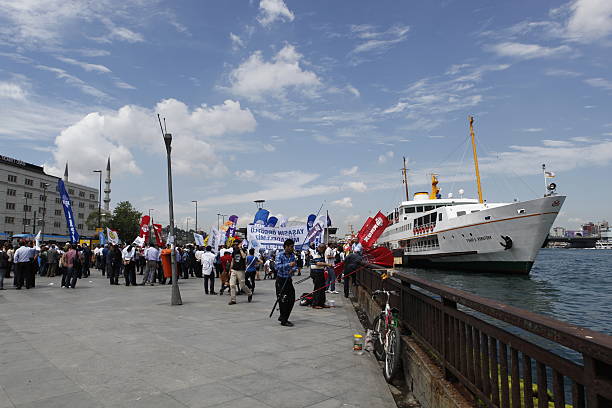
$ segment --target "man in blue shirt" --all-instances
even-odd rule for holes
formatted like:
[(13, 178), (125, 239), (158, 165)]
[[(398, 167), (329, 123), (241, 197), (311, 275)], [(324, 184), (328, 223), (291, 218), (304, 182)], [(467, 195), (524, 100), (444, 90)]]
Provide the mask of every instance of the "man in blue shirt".
[(276, 256), (275, 264), (277, 273), (276, 280), (276, 294), (279, 301), (279, 305), (280, 315), (278, 319), (282, 326), (293, 326), (293, 323), (288, 320), (295, 301), (295, 290), (292, 281), (292, 275), (297, 269), (296, 258), (294, 254), (294, 242), (291, 238), (284, 241), (284, 251), (279, 251)]

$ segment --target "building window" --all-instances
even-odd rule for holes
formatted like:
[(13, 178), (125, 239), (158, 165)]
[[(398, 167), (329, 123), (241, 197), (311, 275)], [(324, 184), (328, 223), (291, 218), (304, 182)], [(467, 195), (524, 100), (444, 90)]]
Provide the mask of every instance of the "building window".
[(47, 196), (43, 195), (40, 195), (39, 198), (40, 201), (46, 202)]
[(30, 221), (32, 220), (28, 219), (23, 219), (23, 225), (30, 225)]
[(14, 217), (5, 217), (5, 223), (8, 224), (14, 224)]
[(33, 194), (30, 192), (24, 192), (24, 197), (30, 199), (34, 198), (33, 197)]
[(73, 189), (69, 189), (69, 194), (72, 195), (74, 194), (74, 190)]
[(9, 173), (8, 178), (8, 182), (11, 182), (16, 183), (17, 181), (17, 176), (15, 175), (10, 175)]
[(85, 203), (83, 202), (79, 202), (79, 208), (85, 208)]
[(44, 211), (45, 213), (45, 208), (43, 207), (39, 207), (38, 212), (41, 215), (43, 215)]
[(84, 218), (84, 214), (82, 213), (78, 213), (78, 218)]
[(16, 196), (16, 190), (12, 189), (7, 189), (7, 196)]
[(77, 227), (78, 229), (83, 230), (83, 224), (78, 224)]
[(25, 185), (32, 186), (33, 186), (33, 180), (31, 179), (27, 179), (26, 177), (25, 181)]
[(85, 192), (81, 191), (79, 193), (79, 197), (85, 197)]
[(7, 202), (6, 205), (6, 209), (13, 210), (15, 209), (15, 203), (11, 203)]
[(55, 198), (55, 203), (57, 204), (61, 204), (61, 198)]
[(61, 223), (59, 221), (55, 221), (53, 225), (55, 225), (53, 226), (57, 228), (61, 227)]
[(54, 213), (56, 216), (60, 216), (61, 214), (61, 210), (56, 209)]
[(91, 200), (95, 200), (95, 195), (94, 194), (90, 194), (89, 197)]
[(89, 209), (95, 209), (95, 204), (89, 204)]
[(31, 205), (24, 205), (23, 207), (23, 211), (26, 212), (31, 212), (32, 210), (32, 209)]

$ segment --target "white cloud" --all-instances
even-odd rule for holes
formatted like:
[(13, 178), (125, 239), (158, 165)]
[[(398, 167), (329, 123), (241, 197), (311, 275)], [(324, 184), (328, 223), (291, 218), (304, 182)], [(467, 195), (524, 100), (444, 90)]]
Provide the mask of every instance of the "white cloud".
[(103, 73), (111, 73), (110, 69), (103, 65), (87, 63), (70, 58), (64, 57), (57, 57), (57, 59), (68, 64), (78, 66), (85, 70), (89, 72), (93, 71)]
[(63, 79), (66, 83), (79, 89), (84, 93), (101, 99), (107, 99), (110, 97), (106, 93), (88, 84), (84, 81), (75, 76), (68, 73), (64, 70), (59, 68), (42, 65), (35, 65), (38, 69), (54, 73), (58, 79)]
[(232, 49), (235, 51), (239, 49), (244, 47), (245, 45), (242, 39), (237, 35), (231, 32), (230, 33), (230, 39), (232, 43)]
[(257, 51), (229, 74), (230, 84), (229, 90), (234, 94), (253, 100), (259, 100), (268, 95), (280, 98), (284, 96), (288, 89), (312, 90), (321, 84), (320, 80), (315, 73), (304, 70), (300, 66), (303, 56), (297, 52), (293, 45), (287, 44), (268, 62), (264, 60), (261, 51)]
[(367, 185), (363, 182), (357, 182), (353, 181), (355, 182), (348, 182), (344, 184), (345, 188), (353, 190), (357, 192), (365, 192), (367, 189)]
[(273, 145), (269, 144), (264, 144), (263, 147), (265, 151), (270, 152), (274, 152), (276, 149)]
[(257, 18), (261, 25), (268, 26), (276, 21), (284, 21), (286, 20), (290, 22), (294, 20), (295, 16), (288, 8), (283, 0), (261, 0), (259, 6), (260, 14)]
[(389, 151), (384, 154), (380, 155), (379, 154), (378, 161), (379, 163), (383, 163), (387, 162), (387, 160), (392, 158), (394, 157), (394, 153), (393, 151)]
[(545, 129), (541, 128), (523, 128), (525, 129), (521, 129), (521, 131), (530, 133), (541, 132)]
[(116, 79), (114, 82), (115, 86), (122, 89), (127, 89), (132, 90), (137, 88), (123, 81)]
[(96, 1), (82, 0), (65, 1), (61, 0), (0, 0), (0, 8), (2, 12), (0, 19), (0, 39), (3, 43), (21, 47), (31, 48), (52, 49), (60, 45), (69, 34), (73, 32), (73, 27), (81, 27), (81, 36), (88, 37), (86, 30), (94, 26), (99, 36), (99, 23), (107, 30), (95, 40), (109, 42), (115, 40), (134, 42), (144, 41), (142, 35), (117, 24), (114, 20), (123, 20), (127, 24), (137, 25), (145, 9), (150, 9), (152, 3), (145, 1), (118, 3), (114, 0), (100, 0)]
[(244, 179), (252, 179), (254, 178), (256, 173), (254, 170), (247, 169), (243, 171), (237, 171), (234, 173), (236, 177)]
[(577, 72), (568, 70), (560, 69), (549, 69), (545, 71), (545, 75), (549, 76), (568, 77), (578, 77), (582, 75), (582, 74)]
[(570, 6), (572, 14), (567, 23), (566, 30), (566, 35), (571, 39), (581, 42), (589, 42), (607, 37), (612, 33), (612, 2), (608, 0), (574, 0)]
[(387, 114), (398, 113), (403, 111), (410, 105), (406, 102), (398, 102), (397, 104), (383, 111), (383, 114)]
[(244, 192), (208, 197), (206, 199), (200, 200), (203, 205), (228, 205), (242, 203), (250, 203), (263, 197), (267, 200), (294, 200), (298, 198), (327, 194), (340, 191), (339, 187), (335, 185), (324, 185), (312, 184), (312, 182), (319, 178), (319, 174), (306, 173), (299, 171), (290, 171), (284, 172), (265, 174), (266, 186), (273, 186), (250, 192)]
[(358, 171), (358, 166), (353, 166), (353, 167), (346, 169), (342, 169), (341, 171), (341, 175), (347, 176), (351, 175), (355, 175)]
[(19, 84), (11, 82), (4, 81), (0, 81), (0, 99), (8, 99), (21, 100), (25, 100), (27, 95), (27, 91)]
[(344, 198), (337, 200), (331, 202), (332, 205), (345, 208), (351, 208), (353, 207), (352, 198), (350, 197), (344, 197)]
[(221, 141), (227, 144), (232, 135), (249, 132), (255, 129), (256, 122), (251, 112), (247, 109), (242, 109), (239, 102), (229, 100), (220, 105), (210, 107), (203, 105), (191, 110), (183, 102), (173, 99), (167, 99), (160, 102), (152, 109), (131, 105), (126, 105), (115, 111), (90, 113), (74, 124), (63, 130), (55, 140), (54, 162), (46, 166), (52, 173), (61, 174), (65, 161), (70, 162), (71, 175), (77, 181), (82, 181), (90, 177), (91, 168), (103, 166), (106, 154), (110, 154), (113, 166), (119, 173), (124, 172), (137, 174), (141, 171), (134, 158), (133, 152), (152, 154), (166, 154), (162, 143), (151, 143), (152, 135), (159, 135), (159, 129), (154, 119), (157, 112), (169, 119), (174, 137), (173, 144), (173, 168), (180, 174), (192, 174), (196, 172), (206, 176), (218, 176), (227, 173), (223, 158), (213, 146), (222, 145)]
[(358, 89), (353, 86), (349, 84), (349, 85), (346, 86), (346, 90), (350, 93), (354, 95), (356, 97), (360, 97), (361, 94), (360, 93)]
[(490, 50), (500, 56), (524, 59), (529, 59), (547, 57), (556, 56), (567, 53), (572, 50), (569, 46), (563, 45), (556, 47), (548, 47), (535, 44), (527, 44), (515, 42), (505, 42), (497, 44), (490, 47)]
[(384, 31), (378, 31), (375, 26), (365, 24), (363, 25), (355, 25), (351, 26), (351, 35), (361, 41), (359, 42), (351, 52), (352, 54), (375, 53), (381, 53), (387, 50), (393, 46), (406, 40), (410, 27), (405, 25), (395, 25)]
[(602, 78), (588, 78), (590, 79), (585, 79), (584, 82), (591, 86), (607, 90), (612, 90), (612, 81)]
[(543, 145), (549, 147), (567, 147), (574, 146), (574, 144), (570, 142), (558, 140), (543, 139), (542, 142)]

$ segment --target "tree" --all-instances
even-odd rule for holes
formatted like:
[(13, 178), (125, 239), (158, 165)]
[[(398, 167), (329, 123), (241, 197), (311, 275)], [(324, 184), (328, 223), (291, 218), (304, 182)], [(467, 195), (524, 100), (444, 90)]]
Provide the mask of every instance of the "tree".
[(125, 242), (130, 243), (139, 235), (140, 224), (142, 213), (136, 210), (129, 201), (122, 201), (117, 204), (113, 211), (112, 216), (108, 222), (108, 226), (113, 230), (117, 231), (120, 239)]
[[(95, 230), (98, 226), (98, 210), (90, 213), (86, 220), (86, 225), (89, 230)], [(103, 229), (107, 224), (113, 214), (108, 213), (103, 210), (102, 209), (100, 213), (101, 225), (100, 225)]]

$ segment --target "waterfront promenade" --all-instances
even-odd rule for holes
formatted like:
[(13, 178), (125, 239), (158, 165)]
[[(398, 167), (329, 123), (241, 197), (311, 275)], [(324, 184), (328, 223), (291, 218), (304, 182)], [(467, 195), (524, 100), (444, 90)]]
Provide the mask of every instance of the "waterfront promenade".
[[(370, 355), (357, 356), (352, 353), (352, 334), (363, 331), (352, 307), (341, 295), (332, 295), (338, 307), (325, 310), (315, 310), (296, 305), (291, 318), (296, 327), (281, 327), (277, 320), (278, 313), (270, 320), (268, 315), (274, 300), (273, 281), (258, 281), (253, 302), (249, 305), (245, 296), (238, 296), (238, 305), (228, 306), (228, 296), (205, 296), (201, 279), (180, 280), (180, 287), (184, 305), (171, 307), (169, 286), (142, 287), (110, 286), (97, 270), (92, 270), (92, 277), (79, 280), (76, 289), (60, 289), (59, 278), (39, 278), (35, 289), (18, 291), (10, 289), (0, 293), (0, 407), (147, 407), (225, 407), (278, 408), (395, 407), (394, 401), (377, 364)], [(298, 294), (309, 290), (312, 286), (309, 281), (295, 287)]]

